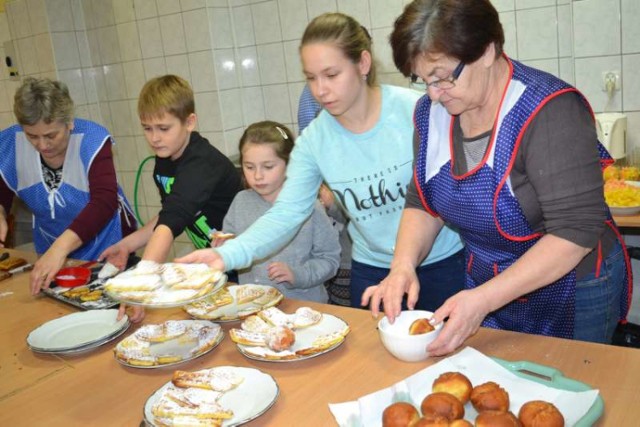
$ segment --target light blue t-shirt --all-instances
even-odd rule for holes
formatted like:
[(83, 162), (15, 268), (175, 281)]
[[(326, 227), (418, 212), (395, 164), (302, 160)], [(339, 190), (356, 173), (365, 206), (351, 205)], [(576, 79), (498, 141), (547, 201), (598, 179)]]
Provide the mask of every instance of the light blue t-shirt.
[[(410, 89), (381, 85), (382, 105), (380, 118), (373, 128), (359, 135), (343, 128), (335, 118), (324, 109), (297, 140), (287, 168), (287, 178), (274, 206), (241, 235), (217, 249), (229, 270), (246, 267), (255, 259), (263, 258), (287, 244), (294, 236), (298, 228), (312, 212), (323, 179), (348, 214), (350, 221), (348, 230), (353, 242), (352, 258), (358, 262), (377, 267), (389, 268), (393, 256), (396, 237), (405, 201), (406, 191), (413, 174), (413, 109), (421, 94)], [(428, 257), (422, 265), (432, 263), (448, 257), (462, 249), (462, 243), (457, 233), (445, 226), (437, 238)]]

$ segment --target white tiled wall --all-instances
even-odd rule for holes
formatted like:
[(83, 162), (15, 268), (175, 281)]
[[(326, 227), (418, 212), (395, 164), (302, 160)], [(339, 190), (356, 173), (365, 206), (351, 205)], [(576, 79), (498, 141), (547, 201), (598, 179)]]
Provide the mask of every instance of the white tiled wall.
[[(0, 42), (12, 40), (17, 47), (22, 75), (49, 76), (63, 80), (70, 86), (80, 116), (96, 120), (111, 129), (117, 143), (115, 150), (117, 171), (129, 198), (133, 199), (133, 185), (138, 164), (149, 155), (136, 115), (137, 93), (148, 78), (174, 72), (190, 81), (195, 91), (200, 131), (217, 147), (230, 157), (236, 154), (238, 137), (249, 123), (270, 118), (296, 129), (297, 101), (304, 84), (298, 56), (299, 40), (309, 20), (323, 12), (338, 11), (352, 15), (371, 32), (381, 82), (405, 85), (406, 81), (394, 68), (387, 39), (393, 22), (408, 0), (14, 0), (6, 4), (6, 13), (0, 13)], [(505, 50), (512, 57), (560, 76), (583, 91), (598, 112), (606, 105), (606, 94), (601, 89), (603, 71), (621, 71), (623, 89), (616, 93), (609, 108), (628, 113), (629, 140), (632, 145), (640, 145), (640, 66), (640, 0), (492, 0), (500, 14), (506, 37)], [(12, 97), (18, 83), (9, 80), (3, 62), (0, 66), (0, 128), (12, 124)], [(138, 202), (145, 221), (157, 212), (159, 198), (149, 176), (150, 162), (145, 167)], [(180, 253), (190, 247), (182, 236), (174, 249)]]

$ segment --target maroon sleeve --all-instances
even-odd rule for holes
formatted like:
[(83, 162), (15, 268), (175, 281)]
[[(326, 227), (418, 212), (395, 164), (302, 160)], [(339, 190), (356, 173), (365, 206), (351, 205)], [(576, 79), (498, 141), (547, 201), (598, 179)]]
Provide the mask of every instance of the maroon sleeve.
[(10, 213), (14, 196), (13, 192), (6, 184), (4, 180), (0, 178), (0, 203), (5, 209), (7, 215)]
[(97, 154), (90, 168), (88, 176), (90, 196), (89, 202), (73, 221), (69, 228), (77, 234), (83, 242), (87, 242), (97, 235), (113, 216), (118, 206), (117, 189), (117, 182), (111, 148), (111, 140), (108, 140)]

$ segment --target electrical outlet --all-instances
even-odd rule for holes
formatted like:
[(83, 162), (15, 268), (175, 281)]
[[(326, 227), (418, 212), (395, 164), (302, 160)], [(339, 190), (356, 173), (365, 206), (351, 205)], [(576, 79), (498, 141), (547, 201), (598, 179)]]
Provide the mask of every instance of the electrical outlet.
[(602, 91), (607, 92), (609, 88), (613, 86), (614, 91), (621, 91), (621, 82), (620, 71), (616, 70), (611, 71), (606, 71), (602, 72)]

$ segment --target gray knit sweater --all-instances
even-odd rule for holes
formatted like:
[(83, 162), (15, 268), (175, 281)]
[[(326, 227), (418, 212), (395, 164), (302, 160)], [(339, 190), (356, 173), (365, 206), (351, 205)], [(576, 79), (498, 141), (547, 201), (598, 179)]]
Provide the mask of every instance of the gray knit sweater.
[[(238, 270), (240, 284), (252, 283), (270, 285), (276, 287), (288, 298), (321, 302), (325, 303), (329, 300), (324, 286), (324, 282), (334, 276), (338, 268), (340, 260), (340, 246), (337, 233), (320, 203), (318, 201), (312, 214), (304, 223), (291, 242), (277, 253), (268, 258), (255, 261), (250, 268)], [(252, 190), (244, 190), (237, 194), (231, 205), (223, 223), (223, 232), (239, 234), (243, 232), (271, 207), (272, 205)], [(296, 283), (273, 283), (268, 276), (267, 269), (270, 264), (277, 261), (286, 263), (294, 273)]]

